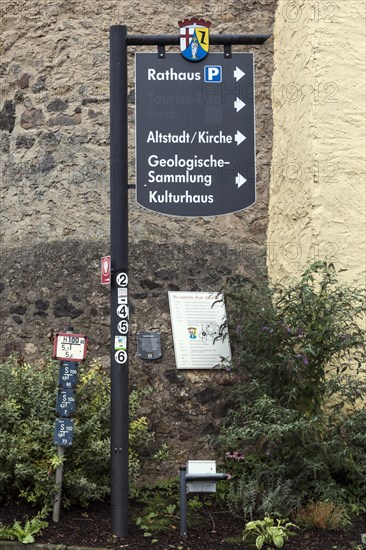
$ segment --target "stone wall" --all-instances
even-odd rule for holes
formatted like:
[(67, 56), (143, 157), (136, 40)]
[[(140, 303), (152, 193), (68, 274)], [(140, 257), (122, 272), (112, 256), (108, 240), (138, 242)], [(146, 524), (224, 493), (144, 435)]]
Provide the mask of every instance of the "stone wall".
[[(0, 276), (1, 320), (0, 350), (3, 357), (14, 351), (34, 362), (51, 356), (52, 333), (70, 326), (90, 337), (89, 359), (96, 358), (109, 368), (109, 290), (100, 285), (100, 257), (109, 252), (109, 27), (113, 24), (127, 24), (130, 33), (178, 34), (177, 21), (188, 16), (201, 16), (212, 21), (211, 33), (272, 33), (275, 5), (272, 0), (240, 2), (167, 3), (126, 1), (72, 2), (57, 0), (42, 4), (27, 0), (1, 3), (0, 128), (1, 175), (0, 184), (0, 222), (1, 272)], [(168, 290), (218, 290), (228, 275), (242, 272), (253, 278), (265, 267), (266, 237), (272, 137), (271, 86), (273, 44), (271, 39), (262, 47), (235, 47), (233, 51), (254, 51), (256, 60), (257, 203), (247, 211), (217, 218), (172, 218), (145, 211), (135, 203), (133, 190), (129, 191), (131, 328), (130, 368), (132, 385), (151, 385), (154, 391), (145, 406), (159, 444), (167, 443), (171, 451), (166, 473), (176, 473), (179, 463), (189, 458), (211, 458), (206, 436), (217, 429), (224, 413), (226, 388), (232, 381), (228, 373), (176, 371), (167, 295)], [(144, 363), (136, 357), (136, 334), (137, 330), (158, 330), (162, 333), (163, 357), (159, 362)], [(130, 182), (134, 181), (134, 48), (129, 49)]]
[(364, 163), (365, 145), (365, 29), (364, 22), (366, 7), (363, 0), (345, 0), (333, 2), (310, 2), (304, 0), (294, 3), (280, 0), (277, 7), (274, 32), (274, 56), (275, 68), (272, 86), (274, 126), (268, 237), (268, 267), (271, 278), (275, 281), (299, 275), (310, 262), (318, 259), (333, 262), (336, 267), (344, 269), (342, 277), (346, 280), (365, 284), (366, 258), (365, 167)]

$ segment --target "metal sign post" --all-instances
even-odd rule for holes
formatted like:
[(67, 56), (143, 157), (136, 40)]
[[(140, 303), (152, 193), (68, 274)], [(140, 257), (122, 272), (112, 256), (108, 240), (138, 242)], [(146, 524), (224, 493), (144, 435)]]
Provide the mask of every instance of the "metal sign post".
[(74, 390), (78, 380), (78, 362), (85, 360), (86, 355), (87, 335), (73, 334), (73, 327), (69, 327), (65, 333), (55, 333), (53, 358), (60, 359), (58, 382), (58, 388), (56, 404), (56, 413), (58, 416), (55, 421), (54, 432), (54, 444), (57, 445), (57, 451), (59, 463), (56, 469), (55, 480), (57, 489), (54, 500), (52, 518), (54, 522), (59, 522), (60, 514), (63, 474), (63, 459), (65, 452), (65, 447), (71, 447), (73, 442), (74, 424), (73, 416), (75, 412), (75, 395)]
[[(153, 45), (158, 47), (157, 57), (165, 59), (165, 45), (180, 45), (180, 36), (154, 35), (127, 35), (127, 26), (115, 25), (110, 28), (110, 219), (111, 241), (111, 512), (112, 534), (121, 537), (127, 536), (128, 532), (128, 186), (128, 151), (127, 82), (127, 46)], [(231, 44), (262, 45), (270, 35), (210, 35), (210, 43), (224, 46), (224, 59), (231, 59)], [(233, 186), (240, 188), (243, 184), (243, 175), (234, 174)], [(215, 67), (207, 70), (207, 79), (211, 79), (210, 83), (215, 84)], [(232, 135), (227, 128), (225, 134), (226, 144), (237, 135), (237, 140), (241, 139), (239, 134)], [(211, 129), (202, 128), (213, 136)], [(208, 215), (214, 215), (221, 212), (211, 211)], [(197, 210), (194, 215), (205, 215)], [(226, 211), (230, 213), (233, 209), (229, 206)], [(253, 199), (249, 197), (248, 204)], [(157, 126), (153, 130), (158, 131)]]
[[(127, 346), (128, 324), (128, 187), (127, 132), (128, 128), (127, 111), (127, 26), (112, 26), (110, 32), (110, 220), (111, 242), (111, 514), (112, 534), (121, 537), (128, 535), (128, 495), (129, 491), (128, 474), (128, 351)], [(119, 303), (120, 289), (125, 289), (126, 303)], [(125, 349), (121, 349), (120, 336), (126, 336)]]

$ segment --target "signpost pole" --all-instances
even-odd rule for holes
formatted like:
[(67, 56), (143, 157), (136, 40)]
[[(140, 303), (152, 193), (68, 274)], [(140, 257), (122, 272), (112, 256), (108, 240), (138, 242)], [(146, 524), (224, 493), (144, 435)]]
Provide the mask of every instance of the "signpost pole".
[[(52, 518), (54, 522), (59, 522), (60, 515), (61, 499), (62, 490), (63, 474), (63, 459), (65, 452), (65, 447), (58, 445), (57, 448), (57, 454), (59, 459), (59, 463), (56, 469), (55, 478), (55, 482), (57, 489), (54, 501), (53, 508), (53, 513)], [(65, 333), (73, 334), (73, 327), (68, 327)]]
[[(127, 26), (115, 25), (110, 28), (110, 209), (111, 253), (111, 519), (112, 533), (120, 538), (128, 535), (128, 495), (129, 491), (128, 476), (128, 360), (127, 356), (128, 306), (119, 300), (119, 291), (122, 286), (127, 297), (128, 269), (128, 136), (127, 99)], [(116, 346), (116, 340), (125, 334), (126, 345), (124, 349)]]
[[(124, 538), (128, 533), (128, 495), (129, 491), (128, 478), (128, 390), (128, 127), (127, 104), (127, 45), (135, 45), (154, 44), (158, 46), (179, 44), (180, 36), (152, 35), (127, 35), (127, 27), (123, 25), (115, 25), (110, 28), (110, 189), (111, 275), (111, 488), (111, 514), (112, 534)], [(234, 44), (263, 44), (270, 35), (212, 35), (211, 44), (221, 44), (227, 47), (225, 57), (231, 58), (230, 46)], [(243, 184), (238, 175), (233, 184), (239, 187)], [(241, 102), (237, 101), (236, 110), (241, 109)], [(197, 138), (192, 136), (192, 142)]]
[(60, 461), (57, 467), (55, 477), (55, 481), (57, 488), (57, 492), (55, 496), (53, 508), (53, 514), (52, 516), (53, 522), (58, 522), (60, 517), (61, 498), (63, 475), (63, 460), (65, 449), (61, 446), (57, 446), (57, 454)]

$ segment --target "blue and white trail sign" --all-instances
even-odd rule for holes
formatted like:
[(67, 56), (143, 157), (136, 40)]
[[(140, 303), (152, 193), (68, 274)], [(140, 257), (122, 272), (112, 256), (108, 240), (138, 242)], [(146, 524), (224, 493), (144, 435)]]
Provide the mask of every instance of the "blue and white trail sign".
[(54, 444), (58, 446), (67, 447), (72, 446), (73, 438), (74, 424), (74, 420), (71, 418), (60, 418), (55, 420), (54, 440)]
[(60, 361), (59, 371), (58, 384), (62, 389), (70, 389), (74, 388), (77, 384), (78, 380), (78, 368), (77, 363), (70, 361)]
[(73, 389), (67, 389), (65, 390), (58, 390), (56, 405), (56, 413), (61, 417), (71, 417), (74, 415), (76, 408), (75, 397), (75, 393)]

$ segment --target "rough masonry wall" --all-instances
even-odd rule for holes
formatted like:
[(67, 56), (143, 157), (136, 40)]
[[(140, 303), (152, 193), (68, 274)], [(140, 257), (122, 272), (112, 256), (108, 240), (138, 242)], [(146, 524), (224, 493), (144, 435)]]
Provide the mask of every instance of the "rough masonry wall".
[(268, 237), (268, 267), (271, 278), (275, 281), (299, 275), (310, 262), (321, 259), (333, 262), (337, 268), (347, 269), (342, 276), (347, 280), (365, 284), (366, 233), (364, 156), (365, 152), (365, 121), (364, 117), (365, 99), (364, 75), (365, 61), (365, 2), (361, 0), (341, 0), (334, 2), (312, 2), (305, 0), (294, 3), (280, 0), (277, 7), (274, 34), (275, 51), (274, 56), (275, 67), (272, 89), (274, 120), (273, 156), (271, 179)]
[[(109, 368), (109, 290), (100, 285), (100, 257), (109, 252), (109, 27), (113, 24), (126, 24), (130, 33), (178, 34), (178, 20), (195, 15), (212, 21), (212, 33), (272, 33), (275, 4), (271, 1), (186, 3), (81, 1), (73, 2), (58, 0), (41, 3), (30, 0), (1, 3), (0, 120), (1, 177), (0, 182), (0, 241), (1, 251), (0, 284), (1, 314), (0, 351), (3, 356), (15, 351), (36, 364), (51, 356), (52, 331), (65, 329), (70, 324), (90, 338), (89, 359), (96, 358)], [(179, 463), (189, 458), (208, 458), (212, 455), (205, 436), (217, 430), (224, 413), (227, 385), (232, 382), (229, 374), (218, 372), (176, 372), (168, 303), (168, 290), (218, 290), (228, 275), (242, 272), (253, 278), (265, 267), (266, 235), (272, 137), (272, 120), (270, 92), (272, 69), (272, 40), (263, 47), (234, 48), (238, 51), (254, 51), (256, 59), (257, 204), (251, 208), (235, 215), (205, 219), (170, 218), (142, 210), (134, 201), (134, 191), (130, 190), (130, 257), (131, 331), (130, 368), (132, 385), (152, 386), (154, 391), (144, 405), (159, 445), (166, 442), (171, 449), (166, 473), (176, 473)], [(162, 332), (163, 358), (159, 362), (145, 363), (135, 357), (137, 330), (154, 330)], [(134, 51), (131, 47), (129, 54), (130, 181), (134, 182)]]

